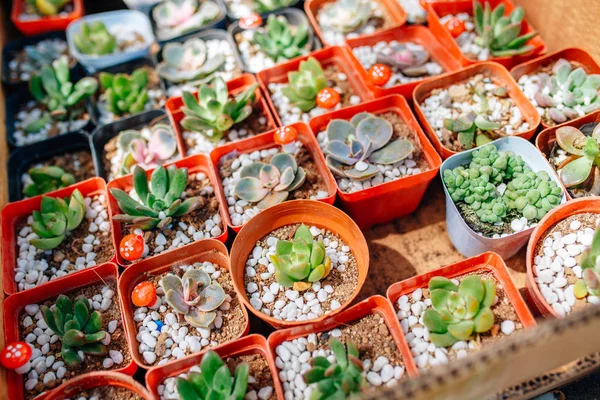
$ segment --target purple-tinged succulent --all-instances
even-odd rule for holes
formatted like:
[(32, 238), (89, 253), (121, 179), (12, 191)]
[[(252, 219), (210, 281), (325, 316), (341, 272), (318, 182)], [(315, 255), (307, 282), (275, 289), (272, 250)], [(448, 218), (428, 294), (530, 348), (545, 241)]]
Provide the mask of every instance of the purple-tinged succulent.
[(126, 153), (121, 170), (121, 174), (125, 175), (131, 173), (134, 166), (137, 165), (145, 169), (152, 169), (163, 164), (175, 154), (177, 150), (177, 144), (173, 130), (169, 125), (163, 124), (157, 124), (150, 129), (152, 133), (150, 139), (146, 140), (138, 130), (127, 130), (123, 131), (119, 134), (118, 143), (119, 147)]

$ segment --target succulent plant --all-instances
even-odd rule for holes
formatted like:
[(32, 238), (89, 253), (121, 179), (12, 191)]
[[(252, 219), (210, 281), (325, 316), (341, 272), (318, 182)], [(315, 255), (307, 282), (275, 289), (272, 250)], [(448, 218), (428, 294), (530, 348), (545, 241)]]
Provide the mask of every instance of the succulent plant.
[(27, 4), (31, 7), (36, 10), (37, 13), (43, 16), (55, 16), (67, 5), (73, 1), (71, 0), (27, 0)]
[(322, 241), (314, 240), (309, 228), (303, 224), (296, 230), (293, 241), (282, 240), (278, 240), (276, 244), (276, 253), (270, 256), (271, 261), (275, 267), (275, 277), (278, 283), (284, 287), (300, 291), (309, 289), (313, 283), (325, 278), (329, 273), (331, 269), (331, 260), (326, 254), (325, 246)]
[(509, 16), (504, 16), (505, 8), (504, 4), (500, 4), (492, 10), (490, 4), (486, 1), (483, 7), (478, 0), (474, 0), (473, 5), (473, 10), (475, 29), (478, 36), (475, 38), (474, 42), (481, 47), (489, 49), (491, 54), (496, 57), (505, 57), (529, 53), (534, 47), (526, 43), (537, 35), (537, 32), (532, 32), (520, 35), (522, 22), (524, 17), (524, 10), (520, 7), (516, 7)]
[(329, 342), (329, 347), (333, 353), (335, 358), (335, 362), (330, 362), (327, 358), (322, 356), (314, 357), (311, 361), (311, 369), (304, 372), (303, 377), (307, 384), (311, 384), (316, 383), (316, 387), (311, 396), (311, 400), (340, 399), (345, 399), (361, 392), (366, 385), (363, 373), (363, 364), (359, 357), (359, 352), (357, 346), (353, 342), (347, 341), (346, 346), (338, 339), (332, 337)]
[(411, 48), (411, 46), (404, 43), (392, 42), (387, 47), (388, 51), (381, 50), (376, 53), (376, 62), (384, 64), (389, 66), (395, 70), (401, 72), (404, 76), (411, 77), (419, 77), (430, 74), (425, 64), (430, 60), (430, 54), (424, 49), (420, 50)]
[(276, 16), (272, 13), (268, 18), (264, 33), (258, 31), (254, 32), (253, 41), (259, 45), (261, 50), (276, 62), (280, 62), (307, 54), (309, 50), (305, 48), (309, 39), (309, 29), (306, 23), (302, 23), (295, 27), (290, 25), (284, 16)]
[(125, 155), (121, 169), (121, 175), (131, 174), (133, 166), (138, 165), (145, 169), (152, 169), (162, 164), (173, 156), (177, 151), (177, 144), (174, 132), (170, 125), (162, 124), (156, 124), (150, 128), (151, 132), (150, 140), (146, 140), (138, 130), (126, 130), (119, 133), (118, 138), (118, 147), (121, 148)]
[(234, 188), (234, 192), (237, 197), (250, 203), (256, 204), (256, 207), (262, 210), (285, 201), (290, 193), (302, 186), (306, 178), (306, 173), (303, 168), (298, 166), (295, 158), (288, 153), (281, 152), (272, 157), (269, 164), (259, 162), (255, 162), (243, 167), (240, 172), (240, 179)]
[(185, 115), (180, 124), (186, 129), (192, 131), (199, 132), (208, 138), (209, 140), (217, 142), (222, 139), (224, 133), (228, 131), (233, 125), (241, 122), (247, 118), (252, 114), (252, 103), (255, 98), (255, 91), (258, 85), (254, 84), (233, 98), (229, 97), (227, 86), (224, 80), (220, 77), (217, 77), (212, 80), (212, 88), (207, 85), (202, 85), (200, 88), (198, 101), (192, 93), (185, 91), (183, 93), (183, 102), (184, 104), (183, 111)]
[(118, 73), (114, 74), (103, 72), (99, 74), (100, 83), (106, 99), (107, 106), (109, 111), (116, 115), (122, 115), (127, 113), (132, 114), (143, 111), (148, 99), (148, 71), (144, 68), (139, 68), (130, 75)]
[(23, 194), (27, 197), (32, 197), (43, 194), (71, 185), (75, 183), (75, 177), (61, 168), (56, 166), (44, 166), (29, 169), (27, 173), (33, 182), (24, 187)]
[(443, 120), (443, 127), (449, 131), (455, 133), (461, 150), (465, 150), (473, 148), (473, 145), (479, 147), (489, 143), (493, 140), (486, 135), (486, 132), (491, 132), (500, 128), (500, 123), (492, 122), (482, 115), (472, 115), (466, 116), (462, 115), (455, 119), (447, 118)]
[(158, 64), (156, 70), (159, 75), (168, 81), (174, 83), (198, 81), (194, 83), (203, 83), (219, 70), (225, 62), (225, 58), (222, 54), (213, 55), (209, 58), (206, 44), (202, 39), (196, 38), (191, 38), (182, 43), (175, 42), (166, 44), (162, 51), (163, 61)]
[(61, 356), (66, 365), (70, 367), (77, 367), (83, 360), (78, 353), (80, 351), (86, 354), (96, 356), (105, 356), (108, 352), (106, 346), (100, 342), (105, 339), (107, 333), (101, 330), (102, 326), (102, 314), (97, 311), (92, 311), (90, 307), (90, 301), (83, 295), (76, 297), (73, 303), (66, 295), (60, 294), (52, 308), (42, 305), (40, 309), (42, 316), (48, 327), (58, 336), (62, 343)]
[(328, 83), (327, 79), (319, 62), (314, 57), (310, 57), (306, 60), (300, 62), (299, 69), (300, 70), (288, 73), (288, 85), (282, 89), (282, 93), (289, 99), (293, 106), (298, 107), (302, 112), (307, 112), (315, 108), (317, 94), (323, 89), (327, 87)]
[(272, 11), (282, 8), (286, 7), (291, 6), (294, 0), (254, 0), (254, 11), (259, 14), (263, 14)]
[(574, 285), (574, 293), (577, 299), (582, 299), (589, 295), (596, 296), (600, 296), (600, 259), (598, 258), (600, 255), (600, 229), (596, 229), (590, 247), (582, 253), (581, 259), (582, 275), (582, 279), (577, 280)]
[(200, 365), (200, 372), (189, 372), (187, 379), (177, 378), (177, 391), (181, 400), (243, 400), (247, 390), (250, 368), (248, 363), (241, 363), (237, 366), (233, 378), (227, 365), (219, 356), (216, 352), (209, 350), (203, 355)]
[(160, 285), (164, 291), (166, 300), (170, 307), (177, 312), (184, 315), (185, 320), (190, 324), (199, 328), (208, 328), (216, 317), (216, 309), (222, 305), (225, 300), (226, 295), (220, 284), (212, 282), (210, 276), (204, 271), (197, 269), (190, 269), (184, 273), (182, 277), (172, 274), (168, 274), (161, 279)]
[(356, 180), (363, 180), (368, 179), (379, 173), (379, 168), (375, 164), (395, 164), (406, 158), (414, 151), (414, 147), (408, 139), (398, 139), (391, 141), (393, 134), (393, 127), (388, 121), (366, 112), (362, 112), (353, 116), (350, 122), (339, 119), (331, 120), (327, 127), (327, 136), (328, 142), (325, 150), (327, 166), (338, 176)]
[(318, 12), (317, 17), (318, 21), (321, 26), (338, 32), (347, 33), (353, 32), (368, 22), (371, 16), (373, 11), (370, 1), (364, 0), (336, 0), (334, 1), (325, 3)]
[(81, 22), (80, 32), (74, 34), (73, 39), (77, 50), (83, 54), (100, 56), (114, 53), (117, 49), (117, 40), (115, 36), (110, 33), (102, 21), (93, 21), (89, 23), (85, 22)]
[(157, 36), (162, 40), (164, 40), (185, 34), (185, 33), (201, 27), (219, 17), (221, 13), (219, 6), (215, 2), (208, 0), (203, 1), (195, 0), (166, 0), (155, 6), (152, 12), (152, 16), (157, 26)]
[(33, 222), (31, 225), (33, 232), (38, 235), (38, 238), (30, 239), (29, 243), (38, 249), (43, 250), (51, 250), (59, 246), (70, 232), (76, 229), (81, 223), (86, 213), (86, 208), (83, 196), (79, 190), (75, 189), (70, 197), (65, 199), (42, 196), (40, 210), (33, 211)]
[(184, 201), (180, 200), (187, 184), (188, 172), (187, 168), (178, 168), (174, 165), (170, 165), (166, 170), (162, 165), (155, 169), (152, 173), (149, 187), (147, 175), (143, 168), (136, 166), (133, 172), (133, 184), (136, 194), (141, 201), (136, 201), (123, 191), (115, 188), (110, 189), (110, 192), (118, 202), (119, 208), (125, 213), (112, 216), (113, 220), (145, 230), (156, 228), (161, 229), (169, 225), (174, 218), (183, 216), (197, 209), (201, 203), (199, 197), (189, 197)]

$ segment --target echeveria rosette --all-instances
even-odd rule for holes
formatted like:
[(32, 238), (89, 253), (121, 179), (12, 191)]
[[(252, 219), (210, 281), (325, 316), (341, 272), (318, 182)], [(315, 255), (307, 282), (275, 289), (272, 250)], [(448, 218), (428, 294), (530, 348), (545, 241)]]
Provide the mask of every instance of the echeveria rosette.
[(117, 51), (118, 46), (116, 37), (110, 33), (103, 22), (99, 20), (88, 23), (82, 20), (80, 27), (80, 32), (74, 34), (73, 39), (77, 50), (83, 54), (101, 56), (111, 54)]
[(149, 81), (147, 69), (139, 68), (130, 75), (120, 73), (116, 74), (112, 74), (105, 72), (100, 72), (99, 77), (100, 83), (103, 90), (107, 105), (109, 111), (118, 116), (128, 113), (131, 114), (142, 112), (149, 98), (148, 93), (148, 85)]
[(208, 58), (208, 50), (205, 41), (199, 38), (191, 38), (182, 43), (175, 42), (167, 43), (162, 50), (163, 61), (158, 64), (156, 68), (158, 75), (172, 83), (194, 82), (200, 84), (211, 78), (215, 72), (219, 70), (226, 60), (222, 54), (212, 55)]
[(33, 182), (24, 187), (23, 194), (27, 197), (32, 197), (50, 192), (71, 185), (75, 183), (75, 177), (61, 168), (56, 166), (45, 166), (28, 169), (27, 173)]
[(563, 166), (559, 169), (559, 173), (562, 183), (568, 188), (574, 188), (586, 182), (592, 173), (600, 164), (600, 148), (598, 140), (600, 140), (600, 125), (597, 125), (590, 136), (584, 135), (581, 131), (576, 128), (567, 126), (561, 127), (556, 130), (556, 140), (560, 148), (564, 150), (568, 156), (567, 160), (560, 164)]
[(222, 305), (225, 300), (226, 295), (220, 284), (212, 282), (211, 278), (206, 272), (196, 269), (190, 269), (184, 273), (182, 277), (172, 274), (168, 274), (161, 279), (160, 284), (165, 294), (165, 298), (168, 305), (179, 314), (183, 314), (186, 322), (195, 327), (207, 329), (212, 324), (216, 317), (216, 309)]
[(495, 318), (491, 307), (495, 301), (496, 291), (496, 285), (493, 279), (483, 279), (476, 275), (464, 277), (458, 286), (448, 279), (443, 277), (434, 277), (430, 279), (428, 287), (432, 304), (432, 308), (425, 311), (423, 315), (423, 322), (429, 332), (431, 342), (440, 347), (448, 347), (459, 341), (469, 340), (474, 333), (484, 333), (490, 330), (494, 324)]
[(290, 101), (293, 106), (297, 107), (303, 112), (308, 112), (317, 106), (316, 99), (317, 95), (320, 91), (328, 86), (328, 81), (319, 62), (314, 57), (310, 57), (306, 60), (300, 62), (299, 71), (288, 72), (288, 85), (282, 88), (282, 92)]
[(125, 154), (121, 168), (121, 174), (124, 175), (131, 173), (134, 166), (138, 165), (145, 169), (152, 169), (162, 164), (171, 158), (177, 151), (177, 144), (174, 131), (170, 125), (162, 124), (156, 124), (150, 128), (151, 134), (150, 139), (146, 140), (138, 130), (126, 130), (119, 133), (117, 142), (119, 147)]
[(61, 356), (66, 365), (70, 367), (75, 367), (82, 363), (83, 359), (79, 356), (78, 352), (81, 351), (85, 354), (96, 356), (105, 356), (108, 352), (106, 346), (101, 343), (105, 338), (107, 333), (101, 330), (102, 326), (102, 314), (97, 311), (92, 311), (90, 307), (90, 301), (83, 295), (77, 297), (73, 303), (66, 295), (59, 295), (53, 308), (42, 305), (40, 309), (42, 316), (48, 327), (58, 336), (62, 343)]
[(367, 23), (373, 13), (373, 10), (370, 1), (364, 0), (338, 0), (330, 2), (324, 3), (318, 12), (317, 17), (319, 24), (324, 29), (329, 29), (346, 34), (355, 31)]
[(180, 36), (202, 27), (218, 18), (221, 14), (221, 8), (213, 1), (207, 0), (203, 1), (197, 0), (167, 0), (161, 2), (154, 7), (152, 11), (152, 17), (157, 24), (156, 34), (159, 40), (167, 40), (175, 37)]
[(309, 50), (304, 47), (307, 45), (309, 37), (309, 29), (307, 24), (303, 23), (296, 26), (294, 32), (292, 27), (283, 15), (279, 17), (271, 13), (268, 18), (264, 32), (256, 31), (253, 36), (253, 41), (260, 46), (260, 51), (266, 53), (270, 58), (276, 62), (280, 62), (307, 54)]

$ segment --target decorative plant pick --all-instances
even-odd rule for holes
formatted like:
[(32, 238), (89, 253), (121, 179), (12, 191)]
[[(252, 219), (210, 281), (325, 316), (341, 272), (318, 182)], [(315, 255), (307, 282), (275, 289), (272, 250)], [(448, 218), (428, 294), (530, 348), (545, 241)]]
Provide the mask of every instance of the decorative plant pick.
[(130, 261), (134, 261), (140, 258), (143, 254), (145, 245), (143, 236), (135, 234), (128, 234), (122, 238), (119, 248), (119, 254), (126, 260)]
[(31, 225), (33, 231), (38, 237), (29, 240), (29, 243), (40, 250), (51, 250), (59, 246), (70, 232), (74, 230), (81, 224), (86, 212), (86, 208), (84, 198), (80, 191), (76, 188), (70, 198), (65, 199), (42, 196), (41, 200), (41, 206), (39, 211), (33, 211), (33, 222)]
[(102, 21), (94, 21), (89, 23), (85, 22), (81, 22), (80, 32), (75, 34), (73, 38), (77, 50), (86, 55), (99, 55), (97, 56), (107, 55), (113, 53), (117, 50), (117, 42), (116, 37), (109, 32)]
[(249, 29), (253, 29), (258, 27), (262, 25), (263, 21), (262, 17), (259, 14), (255, 13), (251, 13), (251, 14), (244, 16), (243, 17), (239, 19), (239, 24), (240, 28), (245, 30)]
[(347, 350), (342, 342), (335, 338), (330, 338), (329, 346), (335, 357), (335, 362), (331, 362), (324, 356), (314, 357), (311, 361), (311, 369), (307, 371), (303, 374), (304, 379), (307, 384), (316, 383), (316, 387), (311, 396), (311, 400), (341, 399), (345, 399), (361, 392), (366, 385), (365, 379), (363, 375), (363, 364), (359, 357), (359, 352), (357, 347), (354, 343), (350, 341), (346, 343)]
[(302, 186), (306, 178), (306, 173), (303, 168), (298, 166), (294, 156), (284, 152), (273, 156), (269, 164), (259, 162), (255, 162), (242, 168), (240, 172), (240, 179), (234, 189), (235, 195), (240, 198), (251, 203), (255, 203), (258, 208), (262, 210), (285, 201), (291, 191), (295, 190)]
[(23, 190), (23, 194), (27, 197), (32, 197), (50, 192), (71, 185), (75, 183), (75, 178), (72, 174), (65, 172), (62, 168), (55, 166), (46, 166), (38, 168), (31, 168), (27, 172), (33, 182), (33, 183), (27, 185)]
[(163, 61), (158, 64), (156, 70), (159, 75), (170, 82), (175, 83), (188, 82), (203, 83), (222, 67), (225, 62), (225, 57), (221, 54), (208, 56), (208, 52), (206, 44), (202, 39), (196, 38), (191, 38), (182, 43), (173, 42), (166, 44), (162, 51)]
[(216, 283), (212, 283), (210, 276), (204, 271), (195, 269), (189, 269), (182, 277), (172, 274), (168, 274), (161, 279), (160, 285), (164, 291), (167, 302), (172, 309), (181, 314), (183, 314), (185, 319), (189, 324), (199, 328), (209, 328), (217, 316), (215, 311), (225, 300), (226, 295), (220, 284)]
[(163, 164), (172, 157), (177, 151), (177, 144), (174, 132), (170, 125), (162, 124), (156, 124), (149, 129), (152, 131), (150, 139), (146, 140), (138, 130), (126, 130), (119, 133), (118, 140), (118, 145), (125, 154), (120, 173), (124, 175), (131, 173), (134, 166), (137, 165), (145, 169), (151, 169)]
[(560, 176), (562, 183), (568, 188), (572, 188), (584, 184), (587, 190), (591, 194), (600, 194), (600, 179), (598, 167), (600, 160), (600, 149), (599, 145), (600, 135), (600, 124), (595, 127), (590, 137), (585, 135), (581, 131), (576, 128), (567, 126), (559, 127), (556, 131), (556, 139), (559, 146), (568, 154), (568, 158), (562, 162), (559, 168)]
[(456, 38), (460, 36), (466, 29), (465, 22), (462, 20), (456, 17), (452, 17), (445, 22), (444, 25), (448, 30), (453, 37)]
[(350, 122), (339, 119), (332, 120), (328, 125), (327, 130), (328, 143), (325, 149), (327, 166), (337, 175), (355, 180), (364, 180), (372, 177), (379, 173), (379, 169), (375, 164), (395, 164), (407, 158), (414, 150), (412, 143), (406, 139), (398, 139), (391, 141), (393, 134), (393, 127), (389, 122), (382, 118), (377, 117), (369, 113), (364, 112), (355, 115)]
[(45, 322), (52, 331), (58, 336), (62, 343), (61, 356), (66, 365), (70, 367), (76, 367), (84, 360), (78, 355), (79, 350), (88, 355), (101, 356), (105, 356), (108, 352), (106, 346), (100, 342), (105, 339), (107, 333), (101, 330), (102, 324), (102, 316), (100, 312), (96, 311), (91, 312), (89, 300), (83, 295), (76, 298), (74, 303), (66, 296), (61, 294), (58, 297), (55, 304), (52, 309), (43, 305), (40, 309)]
[(302, 112), (307, 112), (315, 108), (317, 94), (323, 89), (327, 87), (328, 82), (318, 61), (314, 57), (310, 57), (306, 60), (300, 62), (298, 71), (288, 73), (288, 85), (283, 88), (282, 92), (290, 101), (294, 106), (299, 108)]
[(353, 32), (362, 26), (367, 23), (373, 12), (372, 7), (370, 2), (366, 0), (338, 0), (325, 3), (319, 11), (317, 16), (319, 23), (322, 27), (332, 29), (338, 32), (347, 33)]
[(166, 169), (162, 166), (155, 169), (152, 174), (149, 187), (146, 172), (140, 167), (136, 165), (133, 175), (133, 181), (135, 192), (142, 202), (134, 200), (126, 193), (119, 189), (113, 188), (109, 190), (117, 201), (120, 208), (125, 214), (120, 214), (113, 216), (113, 220), (138, 228), (145, 230), (156, 228), (162, 229), (169, 225), (173, 218), (180, 217), (193, 211), (201, 206), (201, 197), (191, 197), (182, 202), (181, 197), (187, 185), (188, 172), (187, 168), (178, 168), (173, 164)]
[(294, 32), (287, 20), (284, 16), (276, 16), (272, 13), (268, 18), (264, 33), (258, 31), (254, 33), (253, 39), (260, 47), (261, 51), (265, 52), (268, 56), (276, 62), (281, 62), (293, 58), (301, 56), (308, 53), (308, 49), (305, 48), (309, 38), (309, 30), (307, 24), (301, 24), (296, 27)]
[(131, 114), (141, 112), (148, 101), (148, 74), (146, 69), (141, 68), (134, 71), (131, 76), (124, 74), (113, 74), (102, 72), (99, 75), (101, 86), (105, 93), (106, 98), (109, 111), (116, 115)]
[(155, 304), (157, 299), (156, 288), (151, 282), (147, 281), (143, 281), (135, 286), (131, 296), (132, 301), (135, 306), (140, 307), (151, 307)]
[(590, 248), (585, 251), (582, 255), (582, 261), (581, 265), (583, 270), (582, 275), (582, 279), (577, 280), (574, 286), (574, 293), (576, 297), (580, 299), (585, 298), (588, 294), (594, 296), (600, 296), (600, 265), (599, 261), (600, 251), (600, 229), (596, 229)]
[(286, 153), (294, 154), (297, 150), (295, 143), (298, 136), (297, 130), (292, 126), (287, 126), (277, 129), (274, 133), (274, 142), (279, 145), (282, 146), (282, 150)]
[(157, 26), (157, 36), (162, 40), (164, 40), (178, 36), (202, 26), (218, 18), (221, 13), (219, 6), (214, 2), (209, 0), (205, 1), (193, 0), (167, 0), (158, 4), (152, 11), (152, 16)]
[(432, 277), (428, 284), (433, 308), (426, 310), (423, 315), (423, 321), (429, 332), (429, 338), (436, 346), (448, 347), (461, 340), (468, 340), (473, 333), (483, 333), (490, 330), (494, 324), (494, 315), (490, 307), (494, 302), (496, 294), (496, 285), (493, 279), (482, 279), (477, 275), (464, 277), (458, 286), (448, 279), (443, 277)]
[(371, 67), (368, 71), (369, 80), (374, 84), (378, 86), (382, 86), (386, 84), (390, 79), (392, 75), (391, 68), (384, 64), (376, 64)]
[(326, 254), (323, 242), (314, 240), (309, 228), (303, 224), (295, 231), (293, 242), (282, 240), (278, 240), (276, 244), (276, 254), (269, 257), (275, 268), (275, 276), (278, 283), (286, 288), (293, 287), (294, 290), (301, 291), (309, 289), (313, 283), (318, 281), (327, 277), (331, 270), (331, 260)]
[(182, 400), (243, 400), (247, 390), (250, 368), (248, 363), (240, 363), (236, 368), (233, 379), (226, 363), (225, 364), (216, 352), (208, 350), (203, 357), (200, 366), (201, 372), (189, 372), (187, 379), (177, 378), (177, 392)]
[(316, 102), (319, 107), (326, 109), (332, 109), (339, 104), (341, 100), (341, 96), (335, 89), (331, 88), (324, 88), (317, 93)]
[(0, 364), (4, 367), (15, 371), (20, 374), (23, 374), (29, 371), (31, 365), (29, 361), (32, 355), (32, 350), (30, 345), (25, 342), (14, 342), (7, 345), (0, 353)]

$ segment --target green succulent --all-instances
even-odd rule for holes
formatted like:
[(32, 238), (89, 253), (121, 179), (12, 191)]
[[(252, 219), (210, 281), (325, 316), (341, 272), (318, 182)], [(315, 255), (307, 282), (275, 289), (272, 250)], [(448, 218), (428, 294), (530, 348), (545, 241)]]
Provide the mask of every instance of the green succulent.
[(125, 114), (134, 114), (143, 111), (148, 99), (148, 84), (149, 80), (146, 68), (139, 68), (130, 75), (118, 73), (119, 74), (113, 74), (102, 72), (99, 75), (100, 84), (104, 93), (109, 111), (118, 116)]
[(82, 21), (80, 28), (80, 32), (74, 34), (73, 39), (77, 50), (82, 53), (88, 55), (95, 55), (100, 56), (114, 53), (117, 49), (117, 38), (109, 32), (102, 21), (93, 21), (89, 23)]
[(458, 286), (446, 278), (437, 276), (430, 279), (428, 286), (432, 304), (432, 309), (427, 309), (423, 315), (423, 322), (429, 332), (430, 341), (439, 347), (448, 347), (459, 341), (468, 340), (473, 333), (484, 333), (490, 330), (494, 324), (494, 315), (490, 307), (494, 302), (496, 294), (496, 285), (493, 279), (482, 279), (476, 275), (464, 277)]
[(50, 192), (71, 185), (75, 183), (75, 178), (72, 174), (68, 173), (61, 168), (56, 166), (46, 166), (42, 167), (29, 169), (27, 172), (33, 182), (24, 187), (23, 194), (27, 197), (32, 197)]
[(600, 255), (600, 229), (596, 229), (591, 245), (588, 249), (583, 252), (581, 266), (583, 271), (582, 274), (582, 279), (578, 279), (575, 283), (574, 288), (574, 293), (577, 299), (582, 299), (589, 295), (596, 296), (600, 296), (600, 259), (598, 258)]
[(600, 138), (600, 128), (596, 127), (590, 136), (587, 136), (575, 127), (565, 126), (559, 127), (556, 131), (556, 141), (560, 148), (564, 150), (569, 156), (575, 156), (560, 169), (560, 177), (565, 187), (570, 188), (576, 187), (587, 181), (593, 170), (600, 165), (600, 146), (598, 141)]
[(248, 363), (242, 363), (237, 366), (233, 378), (226, 363), (221, 359), (217, 353), (212, 350), (208, 350), (204, 355), (201, 362), (200, 367), (201, 372), (189, 372), (187, 379), (177, 378), (177, 392), (182, 400), (242, 400), (246, 394), (248, 384), (250, 367)]
[(293, 241), (282, 240), (278, 240), (276, 244), (276, 253), (270, 256), (271, 261), (275, 267), (275, 277), (278, 283), (286, 288), (293, 287), (294, 290), (303, 291), (311, 287), (312, 283), (316, 282), (327, 277), (331, 269), (331, 260), (326, 254), (326, 250), (322, 241), (314, 240), (309, 228), (303, 224), (296, 230)]
[(295, 32), (284, 16), (276, 16), (272, 13), (268, 18), (264, 33), (258, 31), (254, 32), (253, 41), (260, 46), (261, 50), (277, 63), (307, 54), (309, 50), (305, 48), (309, 39), (309, 29), (307, 24), (303, 23), (295, 27)]
[(97, 311), (92, 311), (90, 307), (90, 301), (83, 295), (77, 297), (73, 304), (67, 295), (59, 295), (53, 308), (42, 305), (40, 309), (44, 320), (49, 328), (58, 336), (62, 343), (61, 356), (66, 365), (70, 367), (76, 367), (83, 361), (77, 352), (81, 351), (85, 354), (96, 356), (105, 356), (107, 353), (107, 347), (100, 342), (105, 339), (107, 333), (101, 330), (102, 326), (102, 314)]
[(318, 92), (327, 87), (328, 83), (327, 79), (319, 62), (314, 57), (310, 57), (306, 60), (300, 62), (299, 71), (288, 72), (288, 85), (283, 88), (282, 92), (290, 101), (293, 106), (298, 107), (302, 112), (307, 112), (316, 107), (316, 99)]
[(153, 171), (149, 185), (146, 173), (143, 168), (136, 166), (133, 173), (133, 184), (136, 194), (142, 201), (136, 201), (122, 190), (114, 188), (109, 190), (117, 201), (120, 208), (124, 214), (113, 215), (113, 220), (144, 230), (149, 230), (156, 227), (161, 229), (170, 224), (173, 218), (180, 217), (194, 211), (201, 205), (200, 197), (189, 197), (184, 201), (180, 200), (187, 185), (188, 172), (187, 168), (178, 168), (173, 164), (166, 169), (161, 165)]
[(373, 15), (373, 7), (370, 1), (362, 0), (337, 0), (324, 3), (321, 7), (317, 16), (319, 24), (324, 30), (332, 30), (336, 32), (340, 32), (347, 34), (356, 31), (367, 23)]
[(259, 14), (262, 14), (279, 9), (290, 6), (295, 0), (254, 0), (254, 11)]
[(489, 143), (492, 141), (485, 133), (501, 128), (500, 124), (487, 120), (483, 115), (479, 115), (473, 120), (466, 116), (461, 116), (455, 119), (444, 119), (443, 124), (444, 128), (457, 134), (457, 138), (461, 150), (472, 149), (474, 144), (476, 148)]
[(187, 130), (201, 133), (210, 140), (216, 142), (222, 139), (223, 135), (235, 124), (242, 122), (252, 114), (252, 103), (255, 98), (255, 90), (259, 86), (255, 83), (234, 98), (230, 98), (228, 92), (227, 85), (221, 77), (217, 77), (212, 80), (212, 88), (206, 84), (201, 86), (198, 100), (191, 92), (184, 91), (182, 99), (184, 104), (183, 111), (185, 115), (180, 124)]
[(489, 49), (491, 54), (496, 57), (504, 57), (518, 55), (527, 53), (533, 50), (533, 46), (527, 44), (528, 41), (537, 36), (537, 32), (532, 32), (520, 35), (522, 22), (524, 17), (524, 10), (520, 7), (516, 7), (509, 16), (504, 16), (505, 7), (502, 3), (492, 10), (490, 4), (486, 1), (484, 6), (477, 0), (473, 0), (473, 10), (475, 29), (478, 36), (475, 39), (475, 43), (481, 47)]
[(27, 4), (35, 9), (40, 15), (45, 16), (55, 16), (68, 4), (72, 2), (72, 0), (27, 0)]
[(329, 346), (335, 357), (335, 363), (330, 362), (325, 356), (314, 357), (311, 361), (311, 369), (307, 370), (303, 375), (304, 379), (307, 384), (311, 384), (316, 383), (316, 387), (311, 396), (310, 400), (344, 399), (360, 393), (366, 384), (363, 374), (363, 364), (359, 357), (359, 352), (357, 346), (352, 342), (347, 342), (346, 346), (336, 338), (330, 338)]
[(41, 250), (51, 250), (59, 246), (71, 231), (75, 230), (82, 222), (86, 212), (86, 208), (84, 198), (80, 191), (76, 188), (70, 198), (65, 199), (42, 196), (40, 210), (33, 211), (33, 218), (32, 229), (40, 238), (30, 239), (28, 243)]

